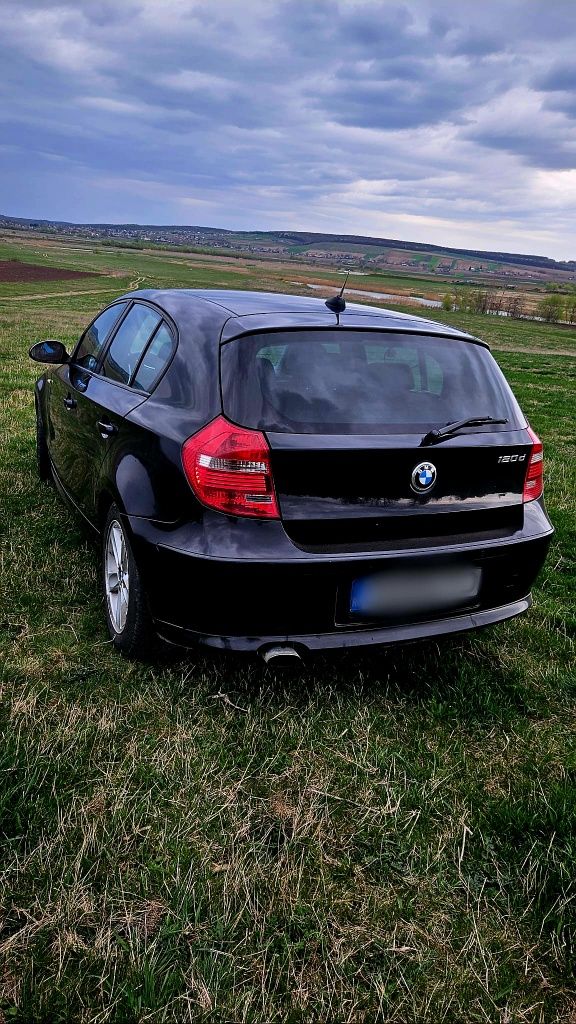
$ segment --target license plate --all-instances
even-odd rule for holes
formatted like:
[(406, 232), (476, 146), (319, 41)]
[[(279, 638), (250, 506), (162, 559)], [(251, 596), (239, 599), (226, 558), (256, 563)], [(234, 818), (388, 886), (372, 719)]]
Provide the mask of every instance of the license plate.
[(418, 614), (465, 606), (473, 602), (479, 592), (481, 577), (481, 569), (474, 566), (453, 566), (434, 569), (414, 570), (392, 570), (357, 579), (351, 584), (350, 614), (358, 616), (371, 617), (389, 616), (396, 617), (408, 614)]

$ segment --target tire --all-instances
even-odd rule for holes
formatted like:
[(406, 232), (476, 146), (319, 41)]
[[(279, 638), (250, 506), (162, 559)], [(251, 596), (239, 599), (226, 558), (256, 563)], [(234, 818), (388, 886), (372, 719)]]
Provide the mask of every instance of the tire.
[(102, 541), (101, 572), (107, 627), (114, 646), (128, 658), (142, 658), (148, 655), (153, 647), (154, 629), (139, 571), (133, 555), (129, 537), (119, 510), (116, 505), (112, 505), (107, 514)]
[(40, 480), (44, 482), (48, 482), (52, 480), (51, 466), (48, 451), (44, 428), (40, 416), (38, 405), (36, 402), (36, 451), (37, 473)]

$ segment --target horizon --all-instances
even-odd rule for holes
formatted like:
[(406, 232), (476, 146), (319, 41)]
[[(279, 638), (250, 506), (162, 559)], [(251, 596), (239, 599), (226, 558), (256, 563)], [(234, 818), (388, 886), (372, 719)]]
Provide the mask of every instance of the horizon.
[(330, 238), (344, 237), (365, 239), (372, 238), (396, 242), (400, 245), (407, 244), (425, 249), (429, 247), (464, 252), (475, 252), (486, 255), (495, 254), (510, 256), (531, 257), (538, 259), (550, 259), (558, 263), (575, 263), (576, 258), (556, 260), (541, 253), (519, 251), (474, 249), (470, 246), (454, 246), (409, 239), (392, 238), (391, 236), (370, 236), (357, 233), (336, 232), (327, 230), (318, 232), (306, 229), (288, 228), (269, 229), (265, 228), (250, 228), (240, 229), (215, 225), (187, 224), (182, 222), (150, 223), (135, 221), (73, 221), (50, 217), (31, 218), (20, 214), (5, 214), (0, 211), (0, 218), (50, 224), (54, 223), (77, 228), (87, 227), (131, 227), (156, 230), (164, 228), (180, 228), (188, 230), (210, 231), (235, 234), (316, 234)]
[(231, 0), (128, 0), (121, 6), (109, 1), (0, 0), (3, 97), (0, 188), (6, 207), (26, 211), (10, 216), (82, 224), (187, 225), (190, 217), (233, 231), (293, 231), (416, 240), (414, 244), (542, 256), (565, 262), (576, 258), (573, 225), (576, 221), (576, 75), (572, 57), (576, 43), (576, 13), (570, 0), (528, 6), (521, 0), (490, 0), (480, 8), (459, 9), (449, 0), (418, 0), (417, 4), (384, 0), (317, 0), (311, 5), (292, 0), (248, 0), (241, 8)]

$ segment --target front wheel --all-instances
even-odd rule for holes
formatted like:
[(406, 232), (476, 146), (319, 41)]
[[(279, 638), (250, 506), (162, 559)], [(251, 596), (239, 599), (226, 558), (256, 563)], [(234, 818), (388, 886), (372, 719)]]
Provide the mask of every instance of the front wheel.
[(128, 534), (123, 524), (121, 514), (116, 506), (112, 505), (107, 516), (103, 535), (102, 556), (102, 577), (108, 630), (115, 647), (128, 657), (142, 657), (149, 653), (154, 633), (153, 626), (139, 572), (132, 551)]

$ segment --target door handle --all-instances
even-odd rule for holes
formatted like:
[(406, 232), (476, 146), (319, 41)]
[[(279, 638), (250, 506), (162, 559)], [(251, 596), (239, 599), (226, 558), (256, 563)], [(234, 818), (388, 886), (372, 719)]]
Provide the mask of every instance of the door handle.
[(96, 423), (102, 438), (106, 439), (116, 433), (118, 428), (112, 423), (101, 420)]
[(76, 408), (77, 404), (76, 400), (70, 395), (68, 395), (63, 399), (63, 403), (68, 412)]

